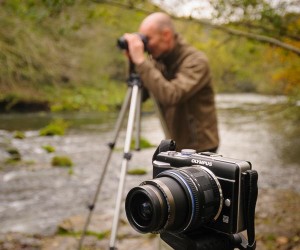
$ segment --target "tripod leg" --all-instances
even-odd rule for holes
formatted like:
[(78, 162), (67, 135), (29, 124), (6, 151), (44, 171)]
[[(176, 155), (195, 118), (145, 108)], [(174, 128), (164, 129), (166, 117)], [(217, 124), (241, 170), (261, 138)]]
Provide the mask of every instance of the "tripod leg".
[(92, 216), (92, 212), (94, 209), (102, 184), (103, 181), (106, 173), (107, 167), (109, 162), (115, 145), (125, 116), (126, 111), (129, 105), (130, 98), (132, 94), (132, 90), (130, 87), (127, 91), (122, 107), (115, 126), (114, 138), (112, 142), (109, 143), (110, 150), (106, 159), (102, 172), (100, 179), (98, 183), (94, 197), (91, 205), (89, 205), (89, 212), (83, 229), (79, 243), (78, 249), (80, 250), (81, 249), (84, 238), (85, 235)]
[(125, 180), (127, 169), (127, 164), (131, 157), (130, 151), (130, 147), (132, 135), (134, 124), (134, 119), (136, 111), (136, 107), (137, 103), (139, 88), (137, 85), (134, 85), (133, 88), (129, 113), (125, 142), (124, 149), (124, 154), (122, 162), (120, 178), (119, 183), (115, 209), (112, 228), (111, 232), (110, 243), (110, 250), (114, 250), (115, 248), (115, 243), (120, 214), (120, 211)]
[(141, 122), (141, 100), (142, 90), (138, 91), (137, 101), (136, 114), (136, 129), (135, 146), (135, 150), (140, 150), (140, 144)]
[(125, 99), (123, 103), (121, 108), (120, 113), (117, 120), (114, 133), (114, 137), (113, 142), (110, 143), (114, 146), (117, 140), (121, 127), (123, 123), (126, 111), (128, 109), (131, 96), (132, 96), (132, 88), (128, 88), (125, 98)]

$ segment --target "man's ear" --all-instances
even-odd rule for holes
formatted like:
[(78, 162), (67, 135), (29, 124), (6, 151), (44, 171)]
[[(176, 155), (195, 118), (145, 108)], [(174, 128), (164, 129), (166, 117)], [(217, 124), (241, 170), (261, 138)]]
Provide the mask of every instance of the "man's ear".
[(172, 38), (172, 31), (170, 29), (166, 28), (163, 30), (163, 36), (166, 42), (170, 42), (170, 41)]

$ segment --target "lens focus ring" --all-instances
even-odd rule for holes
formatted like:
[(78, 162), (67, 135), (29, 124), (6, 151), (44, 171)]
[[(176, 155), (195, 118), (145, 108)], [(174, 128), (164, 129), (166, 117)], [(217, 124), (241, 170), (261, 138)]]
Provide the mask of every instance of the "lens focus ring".
[(173, 178), (180, 182), (181, 186), (185, 191), (187, 195), (188, 203), (188, 218), (186, 219), (186, 223), (176, 230), (176, 232), (183, 232), (190, 228), (193, 222), (199, 215), (199, 207), (200, 203), (199, 198), (199, 193), (197, 188), (191, 178), (184, 172), (176, 170), (169, 170), (164, 172), (163, 172), (158, 176), (168, 176)]
[(217, 179), (211, 171), (207, 171), (200, 166), (193, 167), (185, 167), (178, 169), (174, 169), (165, 171), (157, 176), (168, 176), (177, 180), (185, 191), (187, 197), (189, 202), (188, 207), (189, 214), (186, 223), (179, 229), (178, 227), (179, 232), (185, 231), (191, 229), (200, 225), (208, 222), (213, 219), (217, 218), (219, 214), (222, 201), (222, 192), (219, 187), (219, 183)]

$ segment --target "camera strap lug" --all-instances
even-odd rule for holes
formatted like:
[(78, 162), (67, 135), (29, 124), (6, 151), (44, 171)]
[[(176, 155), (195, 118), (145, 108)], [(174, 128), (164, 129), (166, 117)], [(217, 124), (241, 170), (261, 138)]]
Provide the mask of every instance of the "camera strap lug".
[(246, 211), (244, 220), (245, 220), (247, 231), (247, 235), (248, 241), (247, 245), (245, 249), (249, 250), (253, 250), (256, 249), (255, 230), (255, 209), (258, 193), (258, 188), (257, 184), (258, 180), (258, 175), (257, 171), (253, 170), (247, 170), (244, 174), (243, 172), (244, 178), (244, 198), (245, 196), (244, 205), (244, 211)]
[(157, 148), (152, 158), (152, 162), (154, 161), (159, 153), (169, 151), (175, 151), (176, 149), (176, 144), (174, 140), (169, 139), (167, 140), (162, 140), (160, 144)]

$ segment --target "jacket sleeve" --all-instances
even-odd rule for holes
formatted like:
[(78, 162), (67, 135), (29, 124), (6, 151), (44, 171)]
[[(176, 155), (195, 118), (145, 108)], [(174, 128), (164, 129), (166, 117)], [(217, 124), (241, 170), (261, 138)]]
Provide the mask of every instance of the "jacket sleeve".
[(142, 64), (136, 66), (136, 71), (140, 76), (142, 80), (144, 85), (162, 105), (166, 106), (175, 105), (183, 102), (190, 98), (191, 96), (205, 86), (210, 80), (210, 74), (207, 59), (201, 56), (192, 56), (190, 55), (183, 60), (177, 71), (174, 78), (168, 81), (159, 70), (155, 66), (153, 62), (149, 60), (144, 61)]

